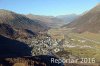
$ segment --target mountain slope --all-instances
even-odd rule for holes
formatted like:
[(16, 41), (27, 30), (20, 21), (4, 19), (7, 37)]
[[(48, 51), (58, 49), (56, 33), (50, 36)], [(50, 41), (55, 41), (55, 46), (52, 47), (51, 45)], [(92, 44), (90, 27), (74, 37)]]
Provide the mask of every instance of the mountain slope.
[(87, 32), (85, 31), (96, 33), (96, 32), (100, 32), (99, 29), (100, 31), (100, 4), (97, 5), (92, 9), (85, 14), (81, 16), (77, 19), (66, 25), (63, 27), (74, 28), (73, 31), (82, 33), (83, 32)]
[(33, 36), (37, 36), (38, 33), (32, 31), (27, 29), (21, 29), (19, 30), (15, 28), (10, 25), (3, 23), (1, 24), (0, 25), (0, 35), (13, 39), (22, 38), (28, 38)]
[(10, 11), (4, 10), (0, 10), (0, 23), (3, 23), (11, 25), (11, 26), (16, 28), (19, 29), (27, 29), (38, 32), (39, 31), (45, 30), (45, 29), (44, 25), (39, 24), (39, 21), (33, 20), (30, 19), (23, 15), (15, 13)]

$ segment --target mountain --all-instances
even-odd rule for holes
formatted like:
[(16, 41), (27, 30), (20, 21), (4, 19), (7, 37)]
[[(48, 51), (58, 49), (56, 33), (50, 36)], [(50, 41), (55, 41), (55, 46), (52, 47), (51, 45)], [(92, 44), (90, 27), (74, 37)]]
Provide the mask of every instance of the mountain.
[(19, 14), (16, 13), (11, 11), (0, 9), (0, 35), (1, 35), (12, 38), (22, 37), (20, 38), (24, 37), (22, 38), (33, 36), (37, 34), (39, 33), (37, 32), (41, 32), (42, 30), (42, 32), (48, 29), (48, 27), (42, 24), (41, 21), (37, 20), (32, 20), (26, 17), (25, 15)]
[(100, 32), (99, 29), (100, 31), (100, 4), (97, 5), (92, 9), (86, 13), (82, 15), (75, 20), (68, 24), (62, 27), (74, 28), (73, 29), (73, 31), (81, 33), (84, 32), (88, 31), (89, 32), (97, 33)]
[(35, 32), (45, 30), (45, 26), (38, 23), (40, 22), (36, 20), (32, 20), (21, 14), (18, 14), (11, 11), (1, 9), (0, 12), (0, 23), (3, 23), (11, 25), (11, 26), (16, 28), (19, 29), (28, 29), (33, 31), (37, 31)]

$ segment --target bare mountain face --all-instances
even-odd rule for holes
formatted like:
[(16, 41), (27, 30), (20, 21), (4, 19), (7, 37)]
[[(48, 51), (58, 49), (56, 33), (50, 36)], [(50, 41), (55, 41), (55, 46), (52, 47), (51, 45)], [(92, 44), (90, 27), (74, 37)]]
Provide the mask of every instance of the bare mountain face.
[(92, 9), (86, 13), (75, 20), (68, 24), (62, 27), (74, 28), (73, 29), (73, 31), (81, 33), (83, 32), (87, 32), (86, 31), (95, 33), (100, 32), (100, 4), (97, 5)]
[(44, 31), (48, 29), (48, 27), (42, 24), (40, 24), (40, 21), (36, 20), (32, 20), (23, 15), (19, 14), (6, 10), (0, 10), (0, 34), (6, 35), (6, 36), (10, 35), (10, 36), (17, 33), (18, 34), (22, 34), (20, 35), (24, 34), (22, 35), (29, 34), (34, 34), (39, 32)]

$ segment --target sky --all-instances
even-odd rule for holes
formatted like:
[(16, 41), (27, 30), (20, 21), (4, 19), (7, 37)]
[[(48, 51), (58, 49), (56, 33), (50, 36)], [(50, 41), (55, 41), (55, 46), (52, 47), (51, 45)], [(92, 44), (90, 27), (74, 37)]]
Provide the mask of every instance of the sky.
[(0, 9), (4, 9), (9, 10), (22, 14), (33, 14), (38, 15), (53, 16), (63, 15), (74, 14), (81, 14), (86, 11), (90, 10), (92, 8), (98, 3), (100, 2), (100, 0), (0, 0)]

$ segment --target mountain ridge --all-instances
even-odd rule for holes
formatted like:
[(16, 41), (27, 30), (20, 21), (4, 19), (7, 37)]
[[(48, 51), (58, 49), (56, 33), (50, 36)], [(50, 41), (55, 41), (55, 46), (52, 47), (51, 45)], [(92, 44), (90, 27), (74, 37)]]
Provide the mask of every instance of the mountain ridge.
[(87, 32), (99, 33), (100, 31), (99, 32), (100, 28), (100, 4), (96, 6), (89, 11), (78, 18), (70, 23), (62, 27), (73, 28), (73, 31), (76, 32), (81, 33), (85, 32), (89, 31)]

